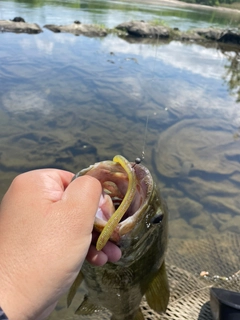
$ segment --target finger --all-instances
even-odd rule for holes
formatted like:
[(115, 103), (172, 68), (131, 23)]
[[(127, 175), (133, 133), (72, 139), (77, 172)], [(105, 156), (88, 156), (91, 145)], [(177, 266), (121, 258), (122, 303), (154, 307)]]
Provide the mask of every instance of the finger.
[(115, 244), (109, 241), (108, 241), (106, 245), (103, 247), (102, 251), (107, 255), (108, 259), (108, 261), (112, 262), (116, 262), (121, 258), (122, 254), (122, 253), (119, 247)]
[[(72, 180), (74, 174), (70, 172), (61, 170), (53, 169), (41, 169), (29, 173), (32, 174), (32, 178), (34, 181), (32, 182), (32, 186), (36, 178), (36, 175), (39, 175), (38, 180), (37, 178), (38, 183), (38, 188), (46, 200), (50, 200), (48, 201), (53, 202), (59, 201), (62, 197), (65, 190)], [(39, 185), (40, 181), (42, 181), (42, 191), (39, 187)]]
[[(77, 233), (79, 233), (79, 228), (81, 228), (81, 234), (90, 235), (92, 231), (95, 216), (98, 206), (102, 189), (100, 182), (96, 179), (90, 176), (86, 176), (80, 177), (71, 182), (64, 192), (62, 198), (56, 205), (58, 205), (60, 211), (67, 217), (65, 217), (68, 221), (69, 224)], [(66, 212), (68, 213), (66, 216)]]
[(107, 255), (103, 252), (101, 251), (97, 251), (96, 247), (93, 245), (91, 245), (89, 249), (88, 253), (86, 257), (87, 261), (92, 264), (96, 266), (101, 266), (107, 263), (108, 259)]
[[(109, 240), (102, 250), (102, 252), (106, 254), (107, 256), (107, 260), (111, 262), (116, 262), (121, 258), (122, 254), (121, 250), (120, 249), (117, 245), (110, 241)], [(100, 234), (95, 231), (93, 231), (92, 236), (92, 243), (94, 246), (95, 248), (95, 245)], [(96, 252), (98, 252), (97, 249)]]
[(61, 179), (62, 184), (64, 189), (65, 190), (72, 180), (72, 179), (74, 176), (75, 175), (71, 172), (63, 170), (59, 170), (57, 171)]

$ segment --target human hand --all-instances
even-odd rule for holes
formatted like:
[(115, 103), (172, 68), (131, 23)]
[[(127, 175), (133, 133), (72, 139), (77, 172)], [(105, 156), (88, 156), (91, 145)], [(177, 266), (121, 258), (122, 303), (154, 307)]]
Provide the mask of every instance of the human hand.
[(73, 174), (65, 171), (52, 169), (43, 169), (28, 172), (16, 177), (3, 199), (0, 210), (0, 277), (1, 281), (0, 290), (0, 304), (10, 320), (43, 319), (51, 313), (61, 295), (68, 290), (78, 274), (86, 255), (89, 262), (99, 266), (109, 261), (116, 261), (121, 257), (120, 249), (110, 241), (101, 252), (97, 252), (94, 245), (90, 245), (92, 237), (92, 231), (95, 214), (97, 210), (101, 192), (101, 186), (98, 180), (89, 176), (80, 177), (71, 182)]

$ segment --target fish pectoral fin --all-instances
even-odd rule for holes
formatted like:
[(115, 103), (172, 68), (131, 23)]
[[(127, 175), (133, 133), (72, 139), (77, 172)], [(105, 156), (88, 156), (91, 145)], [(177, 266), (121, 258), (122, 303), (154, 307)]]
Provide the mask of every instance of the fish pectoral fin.
[(144, 317), (140, 308), (139, 308), (136, 313), (134, 317), (134, 320), (144, 320)]
[(67, 307), (69, 307), (72, 302), (73, 299), (76, 294), (77, 291), (82, 282), (84, 277), (82, 273), (81, 274), (81, 270), (78, 275), (74, 281), (70, 289), (69, 290), (67, 298)]
[(169, 299), (170, 292), (169, 289), (168, 280), (164, 260), (161, 266), (161, 267), (152, 281), (145, 294), (148, 305), (155, 311), (159, 313), (164, 312), (166, 311)]
[[(131, 319), (136, 320), (144, 320), (144, 317), (140, 308), (136, 311), (136, 314), (135, 312), (132, 318), (131, 316)], [(113, 315), (112, 314), (111, 320), (118, 320), (119, 318), (118, 316), (118, 318)]]
[(98, 306), (90, 302), (88, 296), (86, 295), (85, 294), (83, 302), (81, 304), (75, 312), (75, 314), (80, 315), (90, 315), (97, 312), (105, 310), (105, 308)]

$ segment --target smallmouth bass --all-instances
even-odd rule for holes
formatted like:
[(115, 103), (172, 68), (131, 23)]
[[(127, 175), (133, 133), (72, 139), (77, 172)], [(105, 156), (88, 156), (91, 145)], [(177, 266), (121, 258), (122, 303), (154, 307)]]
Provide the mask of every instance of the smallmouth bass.
[(169, 298), (169, 288), (164, 259), (167, 246), (168, 230), (168, 213), (166, 205), (163, 201), (148, 169), (141, 164), (131, 163), (121, 156), (117, 156), (111, 161), (102, 161), (80, 171), (74, 178), (87, 174), (97, 178), (102, 185), (104, 192), (104, 204), (99, 208), (95, 218), (94, 227), (100, 234), (101, 241), (99, 250), (109, 238), (121, 248), (122, 256), (118, 262), (114, 263), (109, 262), (103, 266), (99, 267), (94, 266), (85, 261), (79, 274), (70, 289), (67, 302), (69, 306), (82, 281), (84, 278), (88, 293), (75, 313), (81, 315), (89, 315), (107, 308), (112, 314), (112, 320), (144, 320), (143, 315), (139, 306), (144, 294), (150, 307), (158, 313), (165, 312)]

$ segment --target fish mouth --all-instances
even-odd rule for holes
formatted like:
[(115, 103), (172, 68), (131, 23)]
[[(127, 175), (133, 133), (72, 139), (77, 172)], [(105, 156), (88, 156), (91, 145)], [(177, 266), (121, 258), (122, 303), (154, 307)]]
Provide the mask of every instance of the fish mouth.
[(135, 193), (130, 200), (128, 189), (130, 177), (128, 172), (124, 169), (122, 165), (113, 161), (103, 161), (95, 164), (79, 172), (75, 177), (81, 176), (87, 174), (99, 180), (102, 186), (102, 193), (99, 204), (94, 223), (94, 230), (101, 234), (108, 222), (124, 201), (125, 202), (129, 202), (126, 211), (123, 207), (122, 217), (108, 237), (113, 242), (118, 243), (121, 237), (125, 235), (131, 231), (141, 218), (143, 212), (147, 204), (153, 187), (152, 178), (149, 170), (142, 165), (130, 162), (123, 158), (130, 167), (136, 183), (132, 188), (136, 190), (130, 190)]

